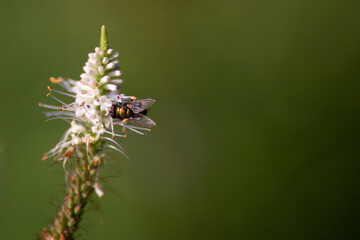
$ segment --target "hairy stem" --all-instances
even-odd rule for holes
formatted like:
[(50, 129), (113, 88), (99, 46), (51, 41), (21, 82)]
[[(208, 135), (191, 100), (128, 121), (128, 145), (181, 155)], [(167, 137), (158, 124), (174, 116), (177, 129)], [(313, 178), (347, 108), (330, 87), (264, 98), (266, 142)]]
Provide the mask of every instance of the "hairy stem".
[(46, 240), (57, 240), (74, 239), (73, 235), (77, 230), (86, 205), (90, 195), (94, 190), (93, 186), (98, 169), (99, 161), (91, 161), (90, 165), (87, 160), (79, 159), (72, 159), (75, 164), (71, 169), (67, 179), (67, 192), (62, 205), (61, 205), (56, 217), (49, 229), (44, 228), (41, 237)]

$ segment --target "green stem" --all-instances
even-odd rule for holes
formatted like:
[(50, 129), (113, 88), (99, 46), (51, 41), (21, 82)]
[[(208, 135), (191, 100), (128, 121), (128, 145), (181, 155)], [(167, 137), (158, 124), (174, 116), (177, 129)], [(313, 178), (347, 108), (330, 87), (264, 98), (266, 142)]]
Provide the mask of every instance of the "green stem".
[[(90, 195), (94, 191), (93, 186), (98, 168), (96, 164), (89, 164), (89, 162), (85, 160), (77, 159), (76, 164), (68, 178), (68, 182), (67, 193), (55, 219), (49, 229), (45, 228), (44, 229), (41, 237), (46, 240), (61, 240), (74, 239), (74, 234), (78, 228), (82, 216)], [(90, 161), (96, 163), (96, 161)]]

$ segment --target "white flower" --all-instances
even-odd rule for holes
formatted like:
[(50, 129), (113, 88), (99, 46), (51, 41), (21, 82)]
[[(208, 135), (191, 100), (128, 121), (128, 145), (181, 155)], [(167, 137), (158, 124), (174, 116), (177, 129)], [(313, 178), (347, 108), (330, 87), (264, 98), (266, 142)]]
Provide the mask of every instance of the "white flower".
[(114, 91), (118, 90), (118, 89), (117, 85), (113, 84), (106, 84), (105, 87), (105, 89), (112, 91)]
[(75, 110), (75, 116), (78, 118), (80, 118), (84, 116), (86, 112), (84, 108), (81, 107), (77, 107)]
[(91, 87), (80, 82), (73, 89), (76, 94), (76, 102), (80, 104), (85, 102), (86, 103), (92, 103), (95, 99), (96, 97), (100, 95), (99, 89), (96, 87)]
[(110, 117), (104, 117), (103, 120), (104, 126), (108, 129), (112, 128), (111, 127), (112, 122), (112, 118)]
[(82, 143), (82, 139), (74, 134), (71, 134), (72, 140), (72, 145), (77, 145)]
[(106, 131), (104, 127), (103, 123), (96, 123), (96, 124), (91, 127), (93, 128), (91, 128), (94, 133), (98, 136), (103, 134)]
[(92, 143), (96, 140), (90, 135), (92, 134), (86, 134), (82, 139), (83, 142), (88, 143)]
[(94, 189), (96, 194), (97, 194), (99, 198), (102, 198), (104, 195), (104, 191), (103, 193), (102, 186), (98, 183), (96, 182), (93, 186)]
[[(101, 48), (96, 47), (94, 52), (88, 54), (88, 59), (83, 68), (84, 72), (80, 76), (80, 80), (76, 81), (71, 79), (51, 78), (51, 82), (65, 89), (61, 91), (48, 86), (50, 92), (46, 95), (57, 101), (58, 105), (38, 104), (42, 107), (53, 110), (45, 113), (49, 120), (59, 119), (64, 120), (70, 125), (63, 136), (53, 149), (43, 155), (42, 161), (53, 156), (55, 161), (62, 161), (69, 195), (79, 196), (85, 199), (93, 190), (100, 199), (104, 196), (103, 186), (99, 184), (100, 172), (104, 167), (105, 163), (103, 159), (108, 150), (116, 150), (128, 158), (119, 142), (119, 137), (127, 138), (126, 130), (143, 135), (150, 130), (141, 126), (155, 126), (152, 120), (140, 114), (154, 103), (154, 99), (143, 99), (137, 102), (135, 96), (128, 96), (120, 93), (120, 88), (123, 81), (120, 77), (122, 75), (118, 59), (119, 54), (108, 47), (105, 27), (102, 27)], [(62, 94), (73, 99), (68, 103), (63, 102), (56, 94)], [(63, 211), (70, 220), (75, 219), (75, 215), (69, 216)], [(75, 207), (74, 213), (79, 214)], [(119, 128), (122, 132), (116, 132)]]
[(121, 94), (116, 97), (116, 98), (118, 102), (123, 103), (127, 103), (134, 99), (136, 99), (136, 97), (134, 96), (126, 96), (123, 94)]
[(106, 113), (106, 115), (108, 115), (109, 109), (112, 105), (112, 101), (107, 98), (107, 97), (103, 95), (104, 96), (101, 96), (98, 100), (97, 98), (94, 102), (94, 105), (99, 106), (101, 111), (105, 111)]
[(100, 84), (104, 84), (109, 82), (110, 81), (110, 77), (109, 76), (105, 76), (100, 79)]
[[(89, 145), (98, 141), (104, 141), (97, 146), (105, 146), (123, 153), (123, 150), (117, 141), (113, 140), (114, 137), (126, 137), (127, 135), (120, 134), (115, 132), (114, 125), (120, 125), (124, 132), (126, 128), (133, 132), (143, 134), (141, 131), (148, 131), (148, 129), (128, 125), (117, 119), (113, 119), (109, 116), (110, 108), (118, 102), (124, 104), (136, 99), (134, 96), (128, 96), (118, 93), (123, 80), (119, 78), (121, 74), (118, 58), (119, 54), (111, 49), (104, 51), (97, 47), (94, 52), (89, 54), (89, 58), (83, 68), (84, 72), (80, 76), (80, 80), (76, 81), (71, 79), (51, 78), (52, 83), (57, 84), (65, 89), (65, 91), (61, 91), (47, 87), (50, 91), (49, 96), (61, 104), (58, 106), (43, 104), (39, 104), (43, 107), (55, 110), (52, 112), (46, 112), (46, 115), (52, 119), (62, 119), (67, 121), (71, 120), (71, 125), (61, 140), (52, 150), (45, 154), (46, 157), (55, 157), (59, 160), (64, 160), (63, 154), (72, 146), (83, 144)], [(55, 93), (69, 96), (74, 99), (72, 103), (66, 104), (52, 94)], [(87, 146), (87, 152), (93, 150)], [(92, 156), (91, 152), (88, 152), (88, 156)]]
[(77, 124), (75, 120), (74, 119), (71, 123), (71, 126), (69, 130), (70, 132), (75, 134), (78, 133), (85, 132), (85, 127), (83, 125)]
[(86, 118), (89, 121), (93, 124), (94, 124), (101, 119), (100, 118), (99, 113), (94, 104), (87, 104), (87, 103), (82, 106), (83, 110), (84, 108)]

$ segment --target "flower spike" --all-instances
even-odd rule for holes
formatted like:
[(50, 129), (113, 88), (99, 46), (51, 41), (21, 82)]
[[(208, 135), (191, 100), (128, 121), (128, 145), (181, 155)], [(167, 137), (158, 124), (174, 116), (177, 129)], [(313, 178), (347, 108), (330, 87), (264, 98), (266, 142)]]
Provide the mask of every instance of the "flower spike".
[[(118, 59), (119, 53), (114, 51), (109, 45), (105, 26), (101, 27), (100, 47), (96, 47), (94, 52), (88, 54), (88, 59), (83, 68), (83, 72), (78, 81), (69, 78), (51, 77), (49, 81), (57, 86), (48, 86), (48, 96), (58, 103), (54, 104), (39, 103), (40, 107), (49, 109), (44, 113), (48, 120), (63, 120), (70, 124), (68, 128), (58, 143), (49, 151), (45, 153), (41, 160), (53, 158), (55, 162), (62, 162), (67, 188), (67, 194), (54, 222), (48, 229), (44, 228), (41, 238), (46, 239), (73, 239), (73, 235), (78, 228), (78, 224), (80, 220), (89, 196), (94, 192), (101, 199), (105, 194), (102, 186), (99, 182), (99, 173), (105, 164), (103, 160), (108, 151), (115, 150), (129, 160), (119, 141), (127, 137), (126, 130), (142, 135), (148, 134), (156, 123), (146, 116), (147, 108), (156, 101), (152, 99), (138, 99), (133, 96), (127, 96), (119, 92), (123, 81), (120, 77), (122, 75)], [(61, 95), (71, 99), (71, 103), (61, 100)], [(117, 132), (116, 126), (120, 126)], [(59, 87), (64, 88), (58, 91)]]

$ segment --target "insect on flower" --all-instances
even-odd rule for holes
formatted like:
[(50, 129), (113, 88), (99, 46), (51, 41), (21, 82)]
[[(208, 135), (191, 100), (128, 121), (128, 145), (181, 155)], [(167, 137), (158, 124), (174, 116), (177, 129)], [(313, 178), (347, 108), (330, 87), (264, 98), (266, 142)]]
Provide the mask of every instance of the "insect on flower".
[[(68, 78), (50, 78), (51, 83), (56, 86), (48, 86), (49, 92), (45, 95), (58, 103), (54, 105), (39, 103), (40, 107), (51, 109), (46, 111), (47, 121), (54, 120), (62, 120), (68, 123), (68, 127), (58, 143), (49, 151), (44, 154), (43, 160), (51, 158), (58, 162), (62, 162), (67, 189), (65, 199), (59, 210), (53, 223), (49, 228), (44, 228), (41, 237), (46, 240), (61, 239), (74, 239), (73, 235), (77, 230), (89, 196), (94, 193), (101, 199), (104, 195), (104, 189), (100, 182), (103, 177), (99, 174), (106, 164), (106, 156), (110, 151), (115, 150), (119, 152), (129, 159), (121, 145), (121, 141), (128, 136), (126, 132), (145, 135), (151, 132), (151, 128), (155, 126), (155, 122), (146, 116), (148, 108), (154, 104), (155, 100), (151, 98), (139, 99), (133, 96), (127, 96), (121, 92), (122, 79), (118, 57), (119, 53), (114, 51), (108, 44), (105, 26), (101, 27), (100, 47), (96, 47), (94, 52), (88, 54), (88, 59), (83, 68), (84, 72), (80, 76), (79, 81)], [(66, 96), (67, 100), (63, 101), (61, 95)]]
[[(49, 86), (47, 96), (55, 100), (59, 105), (40, 104), (41, 107), (47, 108), (53, 110), (45, 112), (49, 120), (61, 119), (66, 121), (71, 125), (57, 145), (51, 150), (45, 154), (43, 159), (54, 157), (59, 161), (69, 159), (72, 155), (69, 153), (77, 153), (74, 151), (67, 150), (75, 145), (76, 152), (83, 145), (85, 145), (89, 159), (92, 157), (94, 149), (90, 146), (99, 146), (108, 147), (118, 151), (126, 156), (117, 138), (127, 138), (127, 131), (143, 135), (151, 132), (151, 128), (155, 126), (155, 122), (146, 116), (147, 109), (155, 103), (155, 100), (151, 98), (139, 99), (133, 96), (127, 96), (120, 91), (123, 80), (120, 78), (122, 75), (118, 58), (120, 54), (107, 46), (104, 48), (96, 47), (95, 52), (88, 54), (89, 57), (83, 68), (84, 72), (80, 76), (79, 81), (68, 78), (50, 78), (50, 82), (65, 89), (65, 91), (58, 90)], [(64, 95), (71, 98), (70, 103), (64, 102), (55, 95)], [(117, 132), (118, 127), (122, 128), (122, 133)], [(104, 148), (100, 150), (104, 153)]]
[(147, 109), (155, 103), (155, 99), (147, 98), (145, 99), (138, 99), (136, 100), (132, 99), (128, 102), (122, 103), (123, 102), (118, 102), (112, 105), (110, 109), (110, 116), (115, 119), (120, 119), (124, 123), (128, 123), (144, 127), (150, 128), (155, 126), (156, 124), (155, 122), (146, 116), (147, 112)]

